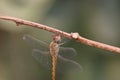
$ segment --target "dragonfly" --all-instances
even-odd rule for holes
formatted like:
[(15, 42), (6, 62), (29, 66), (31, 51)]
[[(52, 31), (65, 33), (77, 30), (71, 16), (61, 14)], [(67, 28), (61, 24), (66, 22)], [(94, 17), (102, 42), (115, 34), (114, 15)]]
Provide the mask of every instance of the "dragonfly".
[(54, 80), (55, 80), (56, 71), (57, 72), (62, 72), (62, 73), (68, 70), (73, 68), (74, 69), (77, 71), (80, 70), (82, 70), (82, 68), (80, 64), (72, 60), (71, 61), (72, 57), (76, 56), (77, 53), (75, 49), (73, 48), (66, 47), (62, 47), (60, 46), (64, 43), (61, 43), (61, 36), (59, 34), (55, 34), (54, 36), (53, 34), (53, 40), (50, 44), (49, 46), (48, 44), (33, 37), (29, 35), (25, 35), (23, 36), (23, 40), (24, 40), (33, 47), (32, 54), (33, 57), (40, 63), (45, 67), (50, 70), (51, 70), (51, 75), (52, 73), (51, 79)]

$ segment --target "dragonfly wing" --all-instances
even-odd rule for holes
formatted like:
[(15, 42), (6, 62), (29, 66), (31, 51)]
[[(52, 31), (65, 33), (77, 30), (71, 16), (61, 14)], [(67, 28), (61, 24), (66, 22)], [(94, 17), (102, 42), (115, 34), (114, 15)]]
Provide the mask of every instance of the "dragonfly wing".
[(75, 49), (74, 48), (64, 47), (60, 47), (60, 49), (59, 54), (64, 57), (70, 59), (77, 55), (77, 53)]
[(32, 56), (42, 65), (49, 70), (51, 69), (51, 57), (49, 53), (50, 52), (47, 52), (41, 51), (37, 49), (33, 49)]
[[(62, 73), (66, 71), (68, 71), (74, 69), (75, 71), (81, 71), (83, 70), (80, 64), (74, 61), (73, 60), (67, 59), (59, 55), (58, 55), (58, 60), (57, 60), (57, 70), (58, 72), (62, 72)], [(62, 71), (63, 71), (63, 72)]]
[(49, 45), (44, 42), (37, 39), (29, 35), (25, 35), (23, 36), (23, 40), (24, 40), (34, 48), (39, 49), (44, 51), (48, 51), (49, 49), (48, 45), (49, 47)]

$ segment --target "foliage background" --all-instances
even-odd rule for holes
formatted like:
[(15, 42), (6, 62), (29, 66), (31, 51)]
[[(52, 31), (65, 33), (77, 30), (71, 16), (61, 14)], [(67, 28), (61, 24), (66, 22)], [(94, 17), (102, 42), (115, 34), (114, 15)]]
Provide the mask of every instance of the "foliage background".
[[(120, 10), (119, 12), (120, 5), (120, 1), (118, 0), (0, 0), (0, 15), (6, 15), (15, 17), (43, 24), (54, 27), (67, 32), (79, 32), (80, 35), (90, 39), (108, 44), (120, 47), (120, 35), (119, 37), (120, 29), (120, 22), (119, 24), (120, 18)], [(7, 21), (0, 20), (0, 80), (50, 80), (51, 74), (50, 76), (50, 72), (40, 65), (31, 55), (32, 48), (28, 45), (22, 40), (22, 36), (25, 34), (29, 34), (43, 41), (49, 42), (52, 41), (51, 36), (52, 34), (48, 32), (34, 28), (26, 26), (16, 26), (15, 23)], [(78, 54), (75, 59), (77, 62), (81, 64), (84, 69), (84, 71), (79, 73), (73, 72), (75, 71), (70, 72), (66, 72), (66, 73), (61, 75), (57, 73), (57, 80), (120, 80), (120, 55), (98, 49), (81, 44), (74, 41), (69, 41), (66, 45), (66, 46), (75, 48), (78, 53)]]

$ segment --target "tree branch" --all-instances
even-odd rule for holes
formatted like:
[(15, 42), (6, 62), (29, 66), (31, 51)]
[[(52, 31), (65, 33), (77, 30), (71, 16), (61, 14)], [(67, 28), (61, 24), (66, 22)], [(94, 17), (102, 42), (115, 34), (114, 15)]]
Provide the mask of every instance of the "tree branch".
[(20, 19), (12, 17), (6, 16), (0, 16), (0, 19), (6, 20), (13, 21), (15, 22), (17, 26), (20, 25), (25, 25), (30, 26), (41, 29), (54, 33), (56, 33), (68, 38), (73, 39), (82, 43), (86, 45), (92, 46), (98, 48), (109, 51), (117, 53), (120, 53), (120, 48), (118, 47), (112, 46), (102, 43), (87, 39), (81, 36), (77, 33), (76, 32), (74, 33), (68, 33), (54, 28), (44, 25), (33, 22)]

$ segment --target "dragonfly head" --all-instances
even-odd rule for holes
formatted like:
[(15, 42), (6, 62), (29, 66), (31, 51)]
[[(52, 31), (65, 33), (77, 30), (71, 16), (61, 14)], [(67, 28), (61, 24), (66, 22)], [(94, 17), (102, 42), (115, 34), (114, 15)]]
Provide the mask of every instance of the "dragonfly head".
[(53, 41), (56, 43), (60, 43), (61, 41), (61, 35), (59, 34), (54, 34), (53, 37)]

